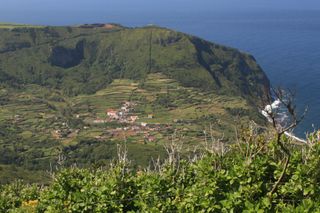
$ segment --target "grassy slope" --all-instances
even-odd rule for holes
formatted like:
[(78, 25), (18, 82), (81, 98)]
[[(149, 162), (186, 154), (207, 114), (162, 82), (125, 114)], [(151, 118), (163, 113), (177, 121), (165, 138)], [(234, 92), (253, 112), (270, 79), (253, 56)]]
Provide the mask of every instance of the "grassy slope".
[[(255, 118), (257, 114), (247, 101), (238, 97), (224, 96), (207, 93), (195, 88), (184, 87), (176, 81), (168, 78), (164, 74), (157, 73), (148, 75), (143, 85), (137, 81), (126, 79), (115, 80), (111, 85), (91, 95), (82, 95), (74, 97), (63, 96), (59, 91), (33, 85), (28, 86), (24, 90), (8, 89), (1, 89), (1, 95), (8, 98), (0, 110), (0, 124), (7, 129), (2, 128), (0, 147), (2, 164), (12, 164), (19, 168), (15, 176), (35, 180), (33, 176), (28, 177), (21, 168), (28, 170), (50, 170), (50, 163), (54, 167), (58, 160), (58, 156), (62, 155), (67, 157), (65, 164), (70, 165), (75, 162), (80, 166), (87, 166), (91, 164), (104, 165), (116, 156), (116, 144), (126, 141), (131, 158), (136, 165), (146, 165), (152, 157), (162, 156), (164, 152), (163, 145), (169, 141), (172, 135), (176, 135), (176, 140), (188, 145), (201, 145), (205, 140), (203, 130), (212, 133), (215, 138), (220, 138), (224, 135), (226, 142), (233, 134), (232, 130), (236, 124), (235, 118), (230, 109), (245, 110), (242, 116), (243, 121)], [(124, 101), (134, 101), (137, 105), (133, 114), (139, 115), (138, 126), (142, 121), (151, 124), (160, 124), (160, 130), (153, 130), (147, 131), (150, 135), (155, 136), (156, 140), (151, 142), (145, 142), (144, 135), (140, 133), (133, 134), (129, 131), (122, 131), (117, 135), (112, 136), (107, 132), (126, 125), (112, 123), (106, 124), (93, 124), (94, 119), (103, 119), (107, 117), (105, 111), (109, 108), (119, 109)], [(0, 178), (3, 182), (9, 179), (7, 174), (12, 174), (13, 167), (1, 166), (2, 170), (7, 172), (1, 173)], [(167, 107), (162, 105), (155, 100), (163, 95), (168, 96), (173, 106)], [(64, 137), (57, 139), (52, 133), (56, 130), (61, 130), (67, 132)], [(155, 114), (153, 119), (148, 118), (148, 114)], [(64, 123), (68, 123), (69, 127), (65, 127)]]
[[(258, 101), (257, 97), (264, 96), (269, 85), (267, 78), (251, 56), (233, 49), (210, 43), (195, 37), (163, 28), (153, 27), (131, 29), (118, 27), (110, 29), (98, 28), (89, 29), (76, 27), (45, 27), (40, 29), (24, 28), (18, 28), (11, 30), (2, 30), (0, 41), (0, 69), (1, 77), (5, 82), (9, 79), (14, 82), (39, 84), (61, 89), (71, 96), (86, 93), (93, 93), (103, 88), (115, 78), (122, 77), (143, 80), (149, 72), (161, 72), (187, 86), (193, 86), (204, 90), (226, 95), (235, 94)], [(84, 59), (79, 58), (80, 54)]]
[[(169, 30), (155, 27), (131, 29), (116, 26), (112, 28), (53, 27), (31, 28), (24, 27), (0, 30), (0, 152), (0, 182), (12, 181), (12, 177), (23, 178), (28, 181), (37, 181), (47, 174), (43, 172), (53, 170), (62, 158), (65, 165), (87, 166), (91, 165), (100, 166), (109, 162), (116, 154), (117, 144), (126, 141), (134, 165), (147, 165), (150, 158), (164, 155), (163, 145), (173, 139), (192, 145), (201, 145), (205, 141), (204, 130), (216, 138), (223, 138), (227, 142), (233, 134), (234, 125), (239, 123), (235, 115), (239, 115), (244, 122), (252, 119), (262, 122), (252, 101), (260, 101), (257, 97), (264, 94), (264, 87), (268, 86), (268, 81), (259, 67), (251, 57), (236, 50), (208, 43), (203, 40)], [(149, 142), (144, 139), (144, 132), (119, 131), (111, 136), (110, 132), (127, 125), (110, 122), (106, 124), (94, 124), (93, 120), (106, 118), (105, 109), (110, 108), (119, 108), (124, 100), (137, 103), (134, 114), (139, 116), (138, 124), (144, 122), (155, 124), (159, 129), (149, 131), (147, 135), (155, 137), (155, 141)], [(58, 61), (78, 54), (81, 44), (84, 57), (79, 64), (66, 68), (52, 65), (50, 59), (56, 47), (61, 47), (64, 57), (56, 57)], [(55, 134), (57, 130), (61, 131), (63, 137), (57, 138)], [(147, 114), (154, 114), (154, 118), (148, 119)], [(43, 173), (35, 176), (35, 170)]]

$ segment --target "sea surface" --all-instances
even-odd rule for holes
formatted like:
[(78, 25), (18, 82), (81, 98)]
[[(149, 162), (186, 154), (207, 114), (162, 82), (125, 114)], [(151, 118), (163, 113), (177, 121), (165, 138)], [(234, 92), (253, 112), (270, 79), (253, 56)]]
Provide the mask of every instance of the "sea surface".
[(209, 8), (200, 12), (189, 11), (183, 12), (137, 12), (113, 12), (77, 13), (59, 14), (47, 12), (42, 14), (32, 14), (26, 15), (24, 19), (19, 20), (14, 17), (6, 16), (9, 20), (0, 20), (2, 21), (49, 25), (66, 25), (83, 23), (104, 22), (108, 22), (119, 23), (126, 26), (143, 26), (149, 24), (153, 24), (175, 29), (179, 31), (186, 32), (204, 38), (213, 42), (237, 48), (253, 55), (266, 73), (274, 87), (280, 86), (286, 88), (296, 91), (296, 102), (298, 111), (302, 113), (307, 106), (308, 110), (307, 116), (295, 131), (296, 136), (304, 137), (305, 133), (320, 128), (320, 11), (312, 10), (304, 11), (300, 10), (246, 11), (219, 11), (214, 12)]

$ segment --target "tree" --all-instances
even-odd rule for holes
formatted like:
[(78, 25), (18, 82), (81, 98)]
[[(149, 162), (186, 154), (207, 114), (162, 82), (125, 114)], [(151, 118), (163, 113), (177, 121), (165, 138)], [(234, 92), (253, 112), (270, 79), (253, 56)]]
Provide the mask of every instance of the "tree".
[[(295, 93), (289, 89), (285, 90), (280, 88), (272, 88), (273, 94), (277, 100), (273, 102), (271, 95), (268, 96), (268, 100), (269, 104), (264, 111), (268, 116), (267, 116), (269, 120), (272, 124), (275, 131), (276, 137), (276, 143), (280, 149), (285, 155), (285, 163), (282, 172), (280, 176), (273, 186), (269, 194), (270, 199), (272, 199), (272, 195), (277, 191), (279, 185), (284, 178), (291, 159), (291, 152), (288, 147), (288, 143), (284, 142), (283, 137), (285, 134), (290, 136), (289, 132), (291, 132), (294, 128), (298, 126), (299, 124), (304, 118), (307, 112), (307, 107), (302, 115), (298, 115), (295, 103)], [(287, 119), (283, 120), (279, 117), (279, 110), (283, 110), (286, 112), (282, 112), (287, 116)]]

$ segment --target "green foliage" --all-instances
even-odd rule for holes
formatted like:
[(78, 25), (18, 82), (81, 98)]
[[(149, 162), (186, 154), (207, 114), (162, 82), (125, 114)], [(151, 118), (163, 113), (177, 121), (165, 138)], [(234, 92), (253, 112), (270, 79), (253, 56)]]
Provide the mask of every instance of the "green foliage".
[(7, 212), (11, 209), (17, 209), (30, 200), (37, 199), (36, 212), (186, 212), (318, 212), (318, 207), (320, 203), (319, 179), (320, 163), (319, 157), (320, 151), (320, 142), (301, 147), (291, 147), (293, 158), (277, 193), (270, 199), (268, 194), (282, 169), (283, 165), (282, 155), (265, 136), (248, 135), (243, 138), (242, 142), (229, 147), (229, 151), (223, 154), (216, 152), (204, 153), (200, 159), (194, 161), (181, 159), (177, 155), (169, 157), (165, 164), (155, 164), (155, 170), (134, 170), (124, 160), (112, 165), (107, 170), (101, 169), (93, 171), (75, 168), (65, 169), (59, 172), (48, 187), (43, 190), (17, 183), (0, 187), (1, 196), (0, 200), (3, 212)]
[(114, 78), (126, 78), (143, 80), (149, 73), (160, 72), (180, 82), (185, 86), (199, 88), (217, 93), (242, 95), (249, 99), (257, 100), (257, 97), (266, 95), (269, 85), (268, 79), (252, 57), (237, 50), (214, 44), (189, 35), (158, 27), (151, 27), (130, 29), (114, 25), (113, 29), (107, 29), (101, 26), (83, 27), (34, 27), (26, 26), (20, 29), (18, 25), (10, 30), (0, 28), (0, 80), (14, 86), (21, 84), (36, 84), (62, 90), (66, 94), (72, 96), (83, 94), (91, 94), (111, 83)]
[(157, 106), (168, 108), (173, 108), (175, 107), (174, 103), (174, 99), (168, 94), (159, 94), (156, 98), (156, 99), (153, 104), (155, 109), (156, 105)]
[[(259, 97), (266, 93), (264, 88), (268, 86), (268, 80), (253, 58), (237, 50), (214, 44), (195, 37), (160, 27), (128, 28), (113, 24), (107, 27), (103, 25), (89, 25), (69, 27), (39, 27), (23, 25), (0, 24), (0, 170), (0, 182), (5, 183), (22, 178), (28, 182), (45, 182), (46, 171), (55, 170), (59, 156), (66, 156), (65, 165), (69, 166), (75, 163), (80, 166), (87, 167), (94, 163), (102, 166), (115, 157), (115, 144), (124, 139), (112, 133), (116, 128), (123, 128), (123, 125), (110, 123), (99, 125), (93, 124), (95, 119), (105, 119), (107, 108), (118, 109), (124, 101), (133, 101), (137, 104), (134, 114), (140, 115), (137, 124), (142, 122), (161, 125), (161, 131), (148, 132), (151, 138), (155, 138), (154, 142), (146, 142), (144, 134), (128, 136), (129, 146), (134, 163), (145, 166), (152, 157), (156, 157), (163, 154), (162, 145), (175, 128), (187, 136), (186, 143), (195, 144), (203, 143), (203, 130), (213, 124), (215, 136), (225, 135), (226, 141), (233, 137), (232, 133), (234, 119), (232, 113), (226, 113), (226, 108), (243, 108), (256, 107)], [(254, 117), (244, 112), (243, 119)], [(148, 120), (148, 114), (153, 114), (154, 118)], [(252, 108), (252, 113), (256, 115), (258, 111)], [(252, 98), (256, 102), (248, 102)], [(142, 151), (148, 154), (141, 155)]]
[[(116, 144), (123, 141), (123, 137), (111, 134), (118, 128), (131, 127), (131, 125), (112, 121), (101, 124), (94, 124), (93, 119), (107, 119), (106, 109), (112, 108), (117, 110), (126, 101), (131, 101), (137, 104), (131, 114), (139, 116), (139, 120), (133, 125), (138, 125), (142, 122), (146, 122), (152, 127), (159, 123), (157, 130), (147, 131), (157, 139), (152, 142), (146, 142), (144, 134), (128, 135), (127, 140), (130, 157), (134, 165), (148, 166), (150, 159), (164, 156), (163, 144), (168, 141), (168, 137), (176, 131), (183, 136), (184, 143), (189, 145), (205, 143), (203, 130), (211, 126), (213, 131), (214, 137), (221, 137), (223, 132), (225, 140), (232, 141), (234, 134), (232, 130), (235, 122), (234, 117), (226, 109), (238, 108), (248, 109), (248, 104), (246, 100), (240, 97), (218, 95), (195, 88), (184, 87), (178, 82), (160, 73), (147, 74), (143, 89), (139, 89), (139, 81), (127, 79), (117, 79), (105, 88), (93, 94), (71, 97), (64, 95), (62, 91), (38, 85), (25, 85), (20, 89), (4, 86), (0, 87), (0, 150), (0, 177), (0, 183), (8, 183), (21, 178), (28, 182), (37, 182), (46, 183), (46, 171), (55, 170), (60, 156), (65, 156), (64, 165), (69, 166), (75, 164), (81, 167), (89, 167), (93, 164), (102, 166), (108, 164), (116, 155)], [(252, 109), (252, 114), (258, 114), (258, 110)], [(59, 131), (60, 137), (56, 138), (55, 131)], [(247, 123), (246, 115), (240, 119)], [(153, 115), (152, 119), (148, 118), (149, 113)]]
[(12, 212), (12, 210), (16, 210), (20, 207), (23, 206), (23, 202), (26, 201), (37, 200), (39, 197), (41, 190), (40, 188), (35, 185), (26, 185), (19, 181), (12, 183), (9, 185), (1, 185), (0, 188), (0, 212), (6, 213), (7, 212)]
[(136, 190), (134, 182), (134, 176), (124, 170), (127, 169), (119, 164), (115, 167), (111, 168), (107, 173), (104, 171), (89, 172), (88, 170), (73, 169), (69, 170), (65, 170), (58, 174), (54, 182), (42, 195), (40, 199), (41, 201), (38, 207), (38, 212), (104, 212), (108, 209), (108, 212), (119, 212), (137, 209), (134, 205), (133, 200), (129, 200), (136, 194)]

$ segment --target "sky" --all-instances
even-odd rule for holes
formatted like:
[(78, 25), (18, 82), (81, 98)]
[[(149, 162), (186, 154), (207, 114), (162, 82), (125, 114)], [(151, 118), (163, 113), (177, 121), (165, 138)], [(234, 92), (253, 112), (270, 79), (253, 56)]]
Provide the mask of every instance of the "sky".
[(174, 10), (189, 9), (206, 9), (210, 8), (223, 9), (236, 9), (257, 8), (286, 9), (315, 9), (316, 7), (320, 8), (320, 0), (0, 0), (1, 6), (0, 11), (11, 10), (11, 11), (32, 10), (32, 11), (43, 10), (109, 10), (108, 11), (113, 9), (118, 10), (145, 10), (149, 9), (156, 10), (169, 9)]
[(191, 13), (214, 12), (219, 13), (228, 12), (270, 10), (279, 10), (283, 9), (290, 10), (320, 10), (320, 0), (0, 0), (0, 22), (12, 22), (36, 24), (66, 24), (88, 20), (88, 22), (93, 22), (112, 17), (117, 19), (117, 16), (151, 14), (155, 16), (158, 14), (187, 13)]

